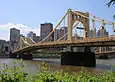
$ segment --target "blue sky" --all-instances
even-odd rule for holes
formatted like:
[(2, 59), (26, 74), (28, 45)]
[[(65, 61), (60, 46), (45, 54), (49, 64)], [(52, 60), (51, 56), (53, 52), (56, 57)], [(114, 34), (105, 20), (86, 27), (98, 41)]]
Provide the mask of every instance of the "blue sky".
[[(20, 30), (24, 30), (21, 32), (26, 34), (30, 30), (36, 31), (34, 32), (38, 34), (36, 35), (39, 35), (39, 31), (40, 25), (41, 23), (50, 22), (54, 25), (54, 28), (56, 25), (60, 20), (66, 12), (68, 8), (72, 8), (71, 9), (85, 12), (89, 12), (94, 15), (98, 16), (111, 21), (114, 21), (115, 23), (115, 19), (113, 20), (113, 14), (115, 14), (115, 5), (109, 8), (104, 4), (106, 4), (108, 0), (0, 0), (0, 39), (10, 40), (9, 39), (9, 26), (12, 27), (12, 26), (17, 27), (17, 25)], [(19, 27), (23, 26), (22, 27), (22, 28)]]

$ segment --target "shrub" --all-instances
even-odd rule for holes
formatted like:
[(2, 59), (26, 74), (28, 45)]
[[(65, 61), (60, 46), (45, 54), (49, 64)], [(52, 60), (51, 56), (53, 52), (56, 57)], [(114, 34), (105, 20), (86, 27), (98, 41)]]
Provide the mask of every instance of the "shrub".
[(23, 71), (24, 64), (22, 60), (20, 60), (20, 66), (16, 66), (16, 62), (13, 62), (13, 67), (6, 66), (8, 65), (4, 63), (3, 65), (3, 69), (0, 70), (0, 82), (115, 82), (115, 72), (113, 71), (105, 71), (105, 72), (101, 74), (93, 73), (88, 72), (86, 68), (83, 67), (82, 70), (77, 73), (72, 73), (72, 74), (62, 71), (64, 70), (58, 71), (52, 71), (49, 65), (44, 62), (43, 63), (39, 65), (39, 68), (37, 72), (39, 72), (35, 75), (30, 75)]

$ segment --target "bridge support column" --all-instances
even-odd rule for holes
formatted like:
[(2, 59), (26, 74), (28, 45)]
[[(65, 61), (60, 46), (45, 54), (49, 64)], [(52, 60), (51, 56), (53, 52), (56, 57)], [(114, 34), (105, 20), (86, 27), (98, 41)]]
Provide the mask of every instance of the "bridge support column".
[(17, 54), (12, 54), (12, 52), (9, 52), (9, 58), (17, 58)]
[(22, 59), (20, 58), (27, 60), (32, 60), (33, 58), (32, 54), (29, 52), (25, 53), (19, 53), (17, 56), (18, 59)]
[(96, 66), (96, 62), (95, 55), (93, 52), (62, 52), (61, 55), (61, 65), (68, 65), (81, 66), (91, 67), (95, 67)]
[(91, 51), (90, 47), (85, 47), (84, 50), (84, 52), (91, 52)]
[(17, 55), (17, 59), (22, 59), (20, 58), (24, 59), (23, 58), (24, 53), (18, 53)]
[(71, 46), (67, 46), (67, 51), (69, 52), (73, 52), (73, 47)]
[(98, 56), (98, 59), (108, 59), (108, 55), (106, 54), (102, 54)]
[(70, 40), (71, 42), (72, 38), (72, 14), (70, 13), (72, 13), (70, 8), (69, 10), (68, 8), (68, 40)]

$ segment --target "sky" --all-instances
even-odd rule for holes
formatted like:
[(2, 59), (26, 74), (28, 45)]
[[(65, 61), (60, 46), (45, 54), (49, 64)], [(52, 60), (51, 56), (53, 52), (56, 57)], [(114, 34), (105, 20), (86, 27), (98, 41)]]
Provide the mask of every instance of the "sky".
[(21, 33), (25, 35), (30, 31), (34, 31), (37, 35), (40, 35), (40, 24), (43, 23), (52, 23), (55, 28), (56, 25), (61, 19), (64, 15), (66, 13), (67, 9), (71, 8), (72, 10), (86, 12), (90, 12), (90, 13), (99, 17), (101, 17), (107, 20), (114, 21), (115, 23), (115, 19), (113, 19), (113, 14), (115, 14), (115, 5), (114, 5), (109, 8), (108, 8), (106, 4), (107, 4), (108, 0), (0, 0), (0, 39), (9, 40), (9, 34), (10, 28), (12, 28), (14, 27), (21, 30)]

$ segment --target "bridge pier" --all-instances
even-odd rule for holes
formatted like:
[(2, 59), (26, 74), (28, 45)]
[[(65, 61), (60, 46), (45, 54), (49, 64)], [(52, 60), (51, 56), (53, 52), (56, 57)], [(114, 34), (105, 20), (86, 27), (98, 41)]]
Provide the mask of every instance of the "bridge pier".
[(22, 59), (20, 58), (24, 59), (23, 58), (22, 56), (25, 54), (23, 53), (18, 53), (17, 55), (17, 59)]
[(95, 67), (96, 66), (96, 62), (95, 55), (93, 52), (62, 52), (61, 55), (61, 65), (68, 65), (81, 66), (91, 67)]
[(67, 46), (67, 51), (69, 52), (73, 52), (73, 47), (71, 46)]
[(17, 54), (12, 54), (12, 52), (9, 52), (9, 58), (17, 58)]
[(88, 46), (84, 47), (84, 52), (91, 52), (91, 51), (90, 47), (86, 47)]
[(27, 60), (32, 60), (33, 58), (32, 54), (30, 52), (26, 53), (22, 52), (24, 53), (21, 53), (17, 54), (17, 59), (22, 59), (20, 58)]
[(62, 52), (61, 55), (61, 65), (68, 65), (81, 66), (91, 67), (95, 67), (96, 65), (96, 60), (95, 55), (92, 51), (91, 53), (90, 47), (85, 47), (81, 49), (83, 50), (82, 51), (74, 52), (70, 51), (72, 52), (68, 51), (70, 52)]
[(98, 56), (98, 59), (108, 59), (108, 55), (106, 54), (102, 54)]

